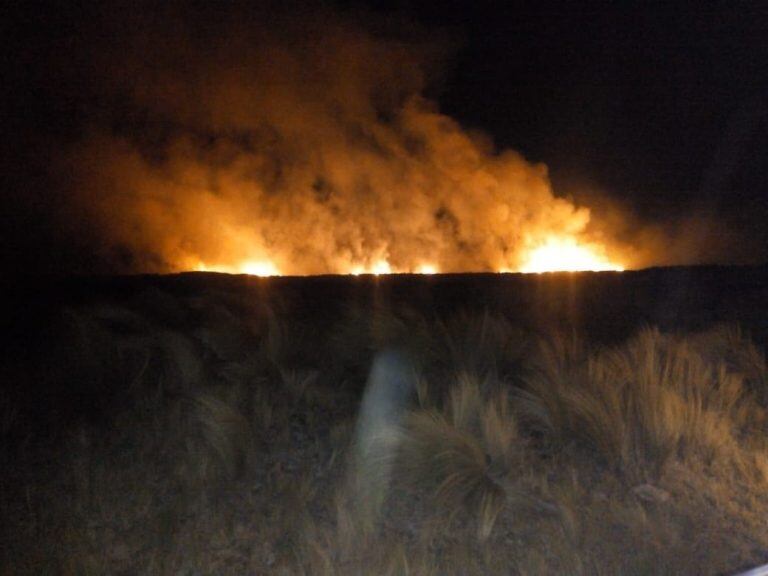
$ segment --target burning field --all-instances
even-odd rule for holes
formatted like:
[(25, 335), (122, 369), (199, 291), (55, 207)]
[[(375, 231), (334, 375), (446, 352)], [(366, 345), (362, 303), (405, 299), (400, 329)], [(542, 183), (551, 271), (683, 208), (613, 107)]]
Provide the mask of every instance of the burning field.
[(618, 273), (541, 275), (436, 275), (282, 278), (195, 274), (31, 282), (5, 294), (2, 409), (2, 574), (726, 574), (768, 561), (768, 487), (766, 319), (759, 311), (768, 287), (765, 268), (687, 268)]
[(623, 270), (658, 265), (718, 262), (731, 244), (748, 247), (747, 237), (736, 237), (722, 218), (709, 218), (695, 211), (649, 223), (617, 199), (602, 198), (594, 191), (581, 201), (553, 188), (547, 166), (494, 144), (488, 133), (466, 128), (442, 111), (434, 98), (449, 45), (393, 19), (373, 25), (366, 20), (315, 9), (303, 18), (259, 10), (208, 15), (159, 7), (137, 11), (118, 2), (111, 12), (77, 24), (78, 34), (59, 49), (54, 45), (56, 102), (67, 114), (56, 118), (53, 141), (37, 141), (35, 150), (10, 172), (23, 182), (9, 187), (9, 204), (42, 229), (36, 237), (20, 230), (16, 250), (7, 250), (10, 260), (26, 254), (25, 268), (40, 260), (45, 271), (143, 273), (198, 271), (276, 275), (391, 273), (534, 272), (557, 270)]
[[(768, 385), (764, 201), (755, 182), (766, 176), (758, 132), (768, 110), (756, 89), (739, 109), (732, 93), (738, 70), (757, 87), (750, 45), (727, 35), (736, 25), (691, 23), (688, 13), (630, 16), (610, 4), (595, 12), (558, 10), (531, 7), (511, 13), (422, 2), (382, 2), (382, 13), (346, 2), (109, 2), (15, 4), (3, 62), (3, 124), (14, 158), (0, 158), (0, 327), (0, 574), (730, 574), (768, 561)], [(458, 29), (422, 28), (420, 15), (437, 22), (474, 20), (467, 59), (452, 77), (449, 58), (461, 50)], [(735, 55), (720, 87), (696, 63)], [(507, 124), (504, 97), (527, 105)], [(645, 44), (659, 33), (663, 59)], [(491, 78), (494, 101), (477, 87)], [(542, 127), (530, 116), (549, 109)], [(719, 147), (710, 125), (726, 134)]]
[(514, 150), (497, 150), (488, 136), (465, 130), (423, 95), (434, 49), (413, 41), (372, 34), (352, 22), (320, 15), (314, 23), (290, 21), (277, 33), (259, 26), (254, 30), (231, 23), (226, 36), (202, 45), (191, 40), (192, 30), (167, 31), (144, 22), (126, 36), (119, 54), (108, 54), (127, 69), (128, 86), (104, 78), (105, 91), (129, 95), (127, 107), (114, 112), (120, 127), (97, 125), (61, 159), (61, 169), (67, 171), (76, 222), (88, 222), (107, 262), (122, 252), (126, 271), (158, 272), (202, 270), (269, 275), (513, 271), (559, 267), (593, 270), (617, 269), (649, 257), (605, 238), (607, 231), (591, 219), (590, 210), (554, 194), (544, 165), (530, 163)]

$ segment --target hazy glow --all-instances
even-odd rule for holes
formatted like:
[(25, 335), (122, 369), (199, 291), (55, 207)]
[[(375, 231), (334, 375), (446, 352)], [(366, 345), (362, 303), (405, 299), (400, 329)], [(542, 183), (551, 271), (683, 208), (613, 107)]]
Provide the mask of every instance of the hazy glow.
[[(583, 244), (570, 237), (549, 236), (545, 241), (530, 249), (524, 256), (522, 265), (517, 269), (502, 267), (498, 269), (498, 273), (537, 273), (563, 271), (623, 271), (624, 267), (608, 259), (605, 254), (605, 247), (598, 244)], [(262, 277), (279, 276), (283, 273), (270, 259), (244, 261), (234, 265), (210, 265), (200, 262), (194, 268), (198, 271), (218, 272), (234, 274), (244, 274)], [(417, 274), (430, 275), (439, 273), (437, 265), (425, 263), (419, 265), (414, 269), (395, 269), (385, 258), (373, 262), (370, 266), (356, 265), (346, 270), (339, 271), (340, 274), (360, 275), (367, 274), (378, 276), (405, 272)]]
[(549, 237), (544, 244), (530, 250), (526, 256), (519, 272), (528, 273), (537, 273), (559, 271), (624, 271), (623, 267), (611, 261), (603, 254), (604, 250), (602, 246), (586, 245), (580, 244), (572, 238)]
[[(431, 63), (423, 60), (423, 49), (358, 29), (352, 22), (308, 21), (291, 30), (261, 30), (243, 37), (222, 32), (203, 44), (159, 26), (156, 38), (142, 39), (135, 53), (116, 54), (116, 69), (125, 70), (132, 98), (125, 109), (153, 125), (170, 127), (163, 138), (116, 131), (109, 124), (94, 132), (61, 160), (72, 172), (71, 185), (77, 196), (72, 221), (87, 221), (104, 254), (129, 252), (133, 271), (169, 272), (196, 269), (263, 276), (282, 275), (433, 273), (619, 269), (606, 258), (627, 252), (611, 238), (611, 226), (592, 217), (589, 209), (553, 192), (546, 166), (530, 162), (513, 150), (496, 148), (490, 138), (465, 129), (422, 94)], [(605, 238), (605, 250), (594, 242), (595, 237)], [(153, 54), (170, 51), (157, 63)]]
[(389, 263), (385, 260), (380, 260), (375, 263), (371, 271), (374, 275), (387, 274), (392, 274), (392, 269)]
[(201, 262), (198, 265), (196, 269), (199, 271), (218, 272), (234, 274), (244, 274), (263, 277), (278, 276), (282, 274), (275, 264), (267, 260), (261, 261), (247, 261), (235, 266), (209, 266)]
[(369, 274), (378, 275), (387, 274), (391, 274), (395, 272), (386, 260), (378, 260), (369, 268), (359, 265), (354, 266), (346, 273), (354, 275)]
[(246, 262), (240, 266), (241, 273), (258, 276), (276, 276), (280, 275), (280, 271), (278, 269), (272, 262), (266, 261), (261, 261), (259, 262)]
[[(525, 273), (538, 273), (562, 271), (623, 271), (625, 267), (607, 258), (604, 245), (592, 243), (580, 243), (575, 237), (548, 236), (545, 240), (523, 253), (522, 265), (515, 269), (507, 265), (496, 270), (500, 273), (520, 272)], [(283, 274), (276, 264), (268, 259), (243, 261), (234, 265), (209, 265), (199, 261), (195, 270), (251, 275), (261, 277), (278, 276)], [(405, 272), (417, 274), (432, 275), (440, 272), (435, 264), (423, 263), (414, 268), (396, 269), (385, 259), (378, 259), (368, 266), (355, 265), (346, 270), (339, 270), (340, 274), (360, 275), (367, 274), (378, 276)]]
[[(376, 261), (370, 268), (359, 265), (353, 267), (347, 272), (342, 272), (342, 274), (361, 275), (361, 274), (384, 275), (404, 272), (403, 270), (395, 269), (385, 260)], [(415, 270), (405, 270), (405, 272), (419, 274), (429, 275), (438, 273), (438, 269), (436, 265), (430, 264), (423, 264), (418, 266)]]
[(416, 273), (421, 274), (429, 275), (438, 273), (438, 270), (436, 266), (429, 264), (423, 264), (417, 268)]

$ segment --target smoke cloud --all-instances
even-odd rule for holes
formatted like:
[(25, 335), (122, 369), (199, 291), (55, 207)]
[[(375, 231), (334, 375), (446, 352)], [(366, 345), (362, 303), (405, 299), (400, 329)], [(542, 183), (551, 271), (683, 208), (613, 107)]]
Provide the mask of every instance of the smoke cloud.
[(285, 274), (343, 273), (372, 269), (384, 261), (395, 271), (416, 271), (427, 264), (443, 271), (517, 270), (522, 266), (527, 251), (554, 235), (576, 239), (606, 258), (632, 265), (633, 251), (608, 240), (607, 228), (591, 221), (590, 211), (554, 194), (544, 165), (531, 163), (512, 150), (496, 150), (488, 137), (465, 130), (423, 95), (440, 63), (438, 47), (405, 27), (376, 24), (323, 11), (277, 16), (263, 12), (217, 14), (205, 10), (190, 14), (167, 8), (134, 12), (127, 6), (96, 22), (85, 43), (75, 45), (61, 69), (76, 71), (68, 81), (88, 120), (75, 142), (57, 155), (57, 177), (67, 183), (62, 217), (88, 247), (115, 270), (161, 272), (208, 268), (234, 271), (245, 262), (271, 266)]

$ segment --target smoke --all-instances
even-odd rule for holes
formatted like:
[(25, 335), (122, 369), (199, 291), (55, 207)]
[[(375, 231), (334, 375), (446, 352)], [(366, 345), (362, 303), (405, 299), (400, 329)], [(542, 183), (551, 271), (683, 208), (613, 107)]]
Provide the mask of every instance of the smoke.
[(434, 79), (429, 72), (440, 67), (440, 46), (422, 40), (417, 30), (334, 15), (322, 10), (298, 14), (230, 11), (225, 16), (203, 8), (189, 13), (169, 8), (136, 10), (126, 6), (95, 22), (85, 41), (73, 48), (62, 68), (77, 71), (67, 80), (88, 121), (75, 142), (57, 155), (56, 171), (68, 190), (62, 217), (89, 251), (118, 271), (169, 271), (207, 268), (236, 270), (244, 262), (273, 266), (285, 274), (343, 273), (387, 263), (394, 271), (414, 271), (427, 264), (443, 271), (518, 270), (528, 250), (553, 235), (569, 237), (593, 247), (601, 256), (622, 258), (620, 246), (606, 242), (606, 231), (590, 221), (590, 211), (554, 194), (544, 165), (531, 163), (512, 150), (496, 150), (487, 137), (463, 129), (423, 94)]

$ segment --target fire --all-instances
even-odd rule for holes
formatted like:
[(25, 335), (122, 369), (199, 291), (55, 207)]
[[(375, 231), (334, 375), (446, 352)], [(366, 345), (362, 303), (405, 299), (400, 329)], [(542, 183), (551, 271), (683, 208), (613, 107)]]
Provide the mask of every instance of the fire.
[(385, 260), (381, 260), (376, 262), (373, 267), (371, 271), (374, 275), (388, 274), (392, 274), (392, 269), (389, 263)]
[[(544, 241), (531, 248), (525, 253), (522, 265), (515, 270), (507, 267), (498, 269), (499, 273), (521, 272), (526, 273), (537, 273), (563, 271), (623, 271), (625, 267), (607, 258), (604, 246), (597, 244), (585, 244), (572, 237), (548, 236)], [(194, 268), (198, 271), (218, 272), (234, 274), (243, 274), (262, 277), (279, 276), (283, 274), (276, 264), (269, 259), (244, 261), (233, 265), (209, 265), (200, 260)], [(401, 269), (395, 268), (385, 259), (380, 259), (367, 266), (356, 264), (341, 274), (360, 275), (368, 274), (377, 276), (401, 273), (409, 273), (427, 275), (439, 274), (440, 270), (436, 265), (428, 262), (420, 264), (414, 268)]]
[[(425, 274), (487, 272), (508, 269), (513, 272), (564, 270), (621, 270), (623, 265), (636, 265), (635, 247), (608, 238), (605, 247), (587, 239), (619, 229), (627, 236), (635, 226), (623, 227), (618, 214), (603, 222), (590, 209), (553, 190), (547, 167), (512, 150), (497, 148), (490, 137), (463, 127), (420, 90), (430, 61), (420, 39), (415, 44), (358, 28), (354, 21), (331, 22), (324, 16), (297, 23), (295, 30), (241, 35), (238, 27), (233, 38), (224, 28), (199, 45), (186, 36), (147, 24), (147, 44), (130, 41), (126, 54), (114, 53), (116, 70), (132, 70), (123, 82), (115, 82), (112, 73), (92, 80), (105, 102), (121, 102), (120, 116), (142, 118), (142, 122), (96, 124), (54, 163), (73, 196), (62, 216), (87, 225), (84, 237), (105, 267), (128, 272), (168, 272), (194, 269), (260, 276), (342, 274)], [(168, 126), (161, 138), (145, 134), (145, 127)], [(153, 56), (173, 46), (160, 62)], [(621, 267), (608, 258), (623, 257)]]
[(602, 246), (580, 244), (573, 238), (549, 237), (544, 243), (530, 250), (526, 256), (520, 271), (524, 273), (536, 273), (560, 271), (623, 271), (624, 267), (611, 261), (604, 255)]
[(393, 273), (392, 269), (387, 261), (381, 260), (373, 264), (373, 266), (366, 268), (365, 266), (359, 265), (353, 267), (346, 273), (353, 275), (374, 275), (389, 274)]
[(271, 261), (260, 261), (256, 262), (247, 262), (241, 265), (240, 268), (241, 272), (245, 274), (264, 277), (267, 276), (277, 276), (281, 275), (279, 270)]
[(436, 266), (431, 264), (423, 264), (417, 268), (416, 273), (419, 274), (430, 275), (439, 273)]
[(403, 271), (417, 274), (430, 275), (438, 273), (438, 267), (433, 264), (427, 263), (419, 265), (416, 269), (402, 270), (394, 269), (387, 260), (378, 260), (371, 266), (367, 268), (361, 265), (354, 266), (347, 273), (352, 275), (371, 274), (377, 276), (405, 272)]
[(246, 261), (234, 266), (209, 266), (202, 262), (199, 262), (196, 268), (197, 271), (218, 272), (234, 274), (243, 274), (262, 277), (276, 276), (280, 276), (281, 272), (274, 263), (268, 260), (262, 260), (260, 261)]

